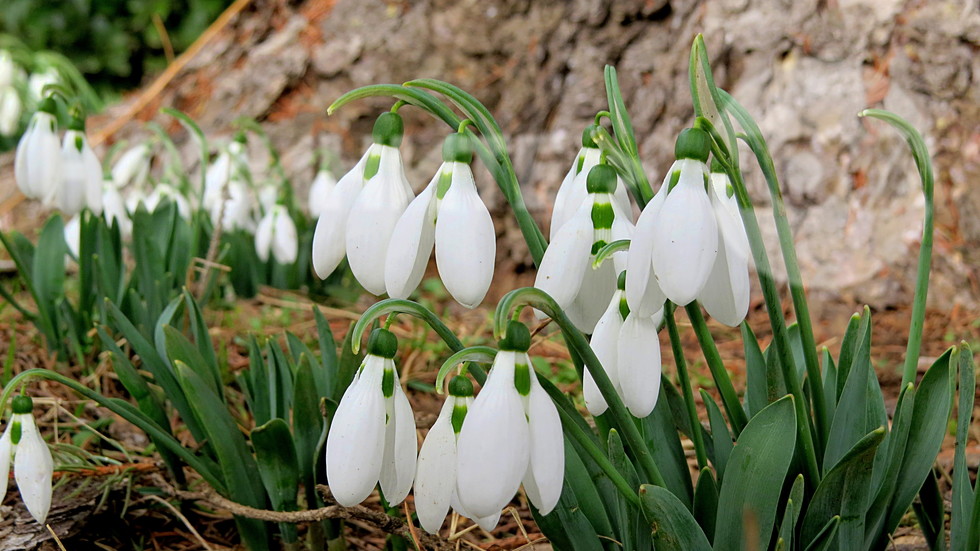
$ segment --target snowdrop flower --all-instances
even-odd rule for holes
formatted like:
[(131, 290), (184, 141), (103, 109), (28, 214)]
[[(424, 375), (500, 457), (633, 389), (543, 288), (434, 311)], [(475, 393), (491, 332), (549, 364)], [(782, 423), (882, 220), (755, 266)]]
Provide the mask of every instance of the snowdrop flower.
[(59, 140), (57, 132), (56, 106), (53, 99), (45, 98), (32, 118), (16, 149), (15, 162), (15, 179), (22, 193), (29, 198), (47, 201), (56, 191), (61, 182), (62, 167)]
[(466, 377), (456, 376), (450, 381), (449, 390), (450, 396), (444, 403), (437, 420), (428, 433), (419, 453), (415, 482), (415, 505), (420, 524), (427, 532), (435, 534), (441, 527), (450, 507), (457, 513), (473, 520), (485, 530), (492, 530), (499, 521), (500, 512), (490, 516), (474, 518), (460, 505), (457, 494), (457, 441), (467, 413), (473, 402), (473, 385)]
[(314, 179), (309, 190), (308, 199), (308, 205), (309, 211), (312, 217), (320, 217), (325, 211), (327, 204), (327, 199), (332, 191), (337, 185), (337, 181), (330, 171), (325, 168), (321, 168)]
[(205, 188), (203, 196), (203, 206), (213, 213), (224, 199), (225, 188), (235, 179), (244, 179), (244, 174), (248, 169), (248, 160), (246, 154), (246, 138), (244, 133), (238, 133), (233, 140), (226, 148), (222, 149), (215, 160), (208, 168), (205, 174)]
[[(630, 312), (624, 295), (626, 272), (621, 272), (617, 284), (617, 289), (604, 314), (597, 324), (590, 343), (596, 355), (616, 389), (617, 393), (634, 416), (640, 418), (648, 416), (655, 406), (659, 395), (662, 365), (660, 346), (657, 330), (663, 318), (662, 310), (652, 316), (643, 316)], [(607, 408), (607, 402), (600, 392), (590, 371), (586, 370), (583, 382), (583, 392), (588, 410), (594, 415), (601, 415)]]
[(7, 427), (0, 440), (0, 500), (6, 495), (11, 461), (13, 459), (14, 477), (25, 505), (32, 516), (39, 524), (44, 524), (50, 508), (52, 497), (53, 460), (47, 445), (39, 433), (32, 414), (33, 404), (28, 396), (16, 396), (13, 401), (13, 414)]
[(616, 289), (616, 274), (625, 269), (626, 258), (623, 252), (614, 253), (613, 263), (604, 263), (598, 268), (592, 268), (594, 256), (602, 247), (612, 241), (631, 238), (634, 227), (612, 196), (617, 186), (616, 170), (608, 165), (596, 165), (589, 173), (587, 182), (589, 197), (560, 229), (546, 251), (535, 280), (535, 287), (547, 292), (566, 313), (576, 326), (585, 333), (592, 333)]
[(64, 225), (63, 229), (63, 233), (66, 244), (71, 256), (66, 256), (65, 261), (66, 266), (75, 259), (79, 258), (80, 254), (80, 232), (81, 216), (78, 213), (69, 219)]
[(227, 187), (227, 198), (213, 207), (210, 213), (213, 223), (217, 224), (220, 215), (220, 221), (223, 229), (227, 231), (241, 230), (253, 234), (256, 230), (255, 214), (257, 206), (255, 198), (249, 186), (238, 176), (233, 176)]
[(344, 394), (334, 416), (326, 443), (326, 467), (328, 484), (335, 499), (343, 506), (353, 506), (367, 498), (379, 482), (384, 497), (390, 505), (397, 505), (404, 500), (412, 486), (416, 470), (417, 439), (414, 415), (409, 402), (401, 387), (393, 359), (397, 348), (397, 340), (391, 332), (380, 328), (373, 331), (369, 340), (367, 354), (354, 379)]
[(183, 194), (172, 186), (166, 183), (161, 183), (156, 185), (152, 192), (142, 201), (146, 209), (150, 212), (154, 212), (164, 199), (172, 201), (176, 204), (179, 216), (186, 220), (190, 220), (191, 211), (189, 202)]
[(125, 239), (129, 239), (132, 233), (132, 223), (124, 201), (121, 195), (114, 179), (110, 177), (103, 180), (102, 187), (102, 195), (103, 213), (107, 224), (111, 226), (114, 223), (118, 224), (121, 236)]
[(266, 214), (258, 224), (255, 235), (255, 242), (256, 252), (261, 262), (267, 262), (271, 253), (277, 262), (281, 264), (291, 264), (296, 261), (298, 250), (298, 241), (296, 227), (285, 206), (276, 203)]
[(96, 214), (100, 214), (102, 210), (102, 171), (101, 164), (95, 154), (89, 146), (84, 131), (84, 119), (74, 116), (64, 137), (61, 153), (61, 167), (62, 175), (60, 184), (51, 198), (54, 204), (64, 213), (70, 216), (76, 214), (86, 207)]
[(405, 176), (399, 148), (403, 135), (403, 121), (396, 113), (388, 112), (378, 117), (373, 130), (373, 143), (355, 167), (343, 177), (324, 201), (324, 209), (318, 220), (314, 235), (312, 256), (315, 272), (323, 280), (334, 271), (346, 254), (353, 274), (365, 289), (376, 296), (385, 293), (385, 264), (389, 242), (395, 225), (413, 197), (412, 190)]
[(724, 172), (719, 170), (710, 174), (711, 189), (709, 193), (718, 228), (718, 253), (707, 281), (698, 298), (699, 302), (704, 306), (708, 314), (723, 324), (733, 327), (739, 325), (747, 315), (750, 298), (750, 285), (748, 272), (749, 246), (747, 235), (739, 211), (738, 204), (728, 177)]
[(12, 86), (0, 86), (0, 136), (12, 136), (18, 131), (22, 110), (22, 104), (17, 90)]
[[(550, 229), (550, 240), (554, 241), (559, 230), (577, 211), (583, 202), (588, 199), (587, 182), (587, 177), (592, 168), (600, 163), (601, 157), (601, 152), (592, 139), (592, 132), (596, 125), (589, 125), (582, 134), (582, 147), (579, 151), (574, 162), (564, 178), (557, 193), (552, 213)], [(626, 189), (621, 179), (617, 176), (617, 184), (613, 197), (619, 208), (624, 213), (631, 213), (632, 209)]]
[(484, 386), (468, 411), (458, 438), (457, 451), (457, 490), (459, 502), (463, 509), (477, 518), (486, 518), (499, 513), (511, 500), (522, 483), (528, 498), (542, 515), (549, 514), (557, 504), (562, 490), (564, 470), (564, 441), (557, 409), (540, 384), (527, 355), (531, 335), (522, 323), (511, 321)]
[(472, 171), (469, 165), (472, 159), (472, 148), (465, 134), (451, 134), (443, 144), (443, 163), (425, 190), (411, 202), (398, 221), (393, 231), (385, 262), (385, 287), (391, 298), (407, 298), (420, 282), (434, 245), (437, 266), (444, 285), (457, 302), (468, 308), (473, 308), (481, 303), (487, 292), (492, 279), (495, 253), (495, 234), (490, 214), (478, 195)]
[(18, 70), (18, 66), (13, 60), (10, 54), (7, 50), (0, 50), (0, 88), (4, 88), (11, 87), (14, 82), (15, 76)]
[(28, 89), (31, 96), (35, 101), (43, 101), (44, 88), (50, 84), (58, 84), (60, 81), (60, 77), (57, 71), (53, 68), (49, 68), (42, 72), (32, 73), (28, 80)]
[(630, 308), (646, 316), (660, 309), (665, 297), (680, 306), (685, 306), (698, 297), (705, 285), (713, 267), (718, 248), (718, 228), (708, 191), (708, 170), (705, 162), (708, 157), (710, 138), (703, 130), (691, 128), (680, 132), (675, 147), (676, 160), (667, 175), (661, 188), (640, 215), (628, 257), (626, 295)]
[(130, 185), (141, 186), (145, 183), (149, 174), (150, 166), (151, 148), (148, 143), (143, 142), (128, 149), (120, 156), (111, 169), (112, 181), (120, 188)]

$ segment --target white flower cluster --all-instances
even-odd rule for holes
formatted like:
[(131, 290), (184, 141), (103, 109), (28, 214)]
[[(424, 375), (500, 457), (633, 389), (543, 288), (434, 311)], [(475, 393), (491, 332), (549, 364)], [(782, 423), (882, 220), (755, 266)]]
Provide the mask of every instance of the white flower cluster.
[(355, 277), (366, 290), (375, 295), (387, 294), (394, 298), (407, 298), (421, 282), (433, 247), (440, 277), (448, 292), (463, 306), (473, 308), (480, 304), (488, 291), (492, 276), (496, 249), (494, 228), (488, 211), (478, 195), (471, 167), (472, 149), (465, 134), (455, 134), (448, 137), (443, 148), (443, 163), (428, 186), (416, 198), (406, 178), (399, 148), (403, 134), (403, 121), (396, 113), (384, 113), (377, 120), (373, 134), (374, 142), (357, 164), (332, 187), (321, 183), (325, 192), (311, 190), (310, 205), (316, 204), (319, 216), (314, 236), (312, 256), (314, 268), (319, 278), (325, 278), (336, 269), (345, 256)]
[(450, 382), (450, 394), (418, 453), (414, 413), (400, 385), (393, 359), (397, 346), (393, 333), (377, 328), (370, 337), (366, 358), (340, 402), (327, 437), (326, 450), (327, 480), (334, 498), (343, 506), (353, 506), (368, 497), (378, 483), (389, 506), (403, 502), (414, 482), (416, 510), (423, 529), (436, 534), (451, 507), (458, 514), (472, 519), (487, 531), (497, 525), (501, 512), (523, 484), (527, 497), (542, 515), (555, 508), (561, 495), (564, 472), (564, 442), (557, 409), (541, 385), (527, 355), (531, 335), (524, 325), (512, 321), (483, 388), (474, 400), (472, 383), (459, 375)]
[(25, 102), (28, 106), (36, 105), (43, 99), (44, 87), (50, 84), (60, 84), (62, 80), (57, 70), (51, 67), (28, 74), (22, 66), (14, 60), (14, 56), (9, 51), (0, 49), (0, 137), (16, 136), (20, 128), (21, 118), (24, 113)]
[[(534, 285), (549, 294), (581, 331), (592, 334), (591, 346), (632, 415), (643, 418), (652, 412), (659, 396), (661, 361), (658, 333), (666, 300), (683, 307), (696, 300), (719, 322), (735, 327), (744, 320), (749, 306), (748, 241), (731, 186), (725, 173), (710, 173), (707, 164), (710, 137), (700, 129), (687, 129), (677, 138), (676, 159), (659, 190), (632, 226), (632, 212), (614, 168), (603, 163), (587, 128), (581, 150), (559, 190), (552, 216), (551, 241), (542, 261)], [(585, 373), (584, 390), (587, 405), (592, 414), (601, 414), (608, 407), (590, 374)], [(630, 239), (629, 251), (613, 252), (613, 262), (595, 265), (599, 251), (612, 241)]]
[(33, 406), (31, 398), (26, 396), (16, 396), (13, 401), (13, 414), (0, 440), (0, 501), (6, 495), (11, 464), (13, 460), (14, 477), (23, 501), (29, 512), (38, 523), (44, 524), (50, 510), (52, 494), (53, 460), (47, 445), (39, 433), (32, 414)]

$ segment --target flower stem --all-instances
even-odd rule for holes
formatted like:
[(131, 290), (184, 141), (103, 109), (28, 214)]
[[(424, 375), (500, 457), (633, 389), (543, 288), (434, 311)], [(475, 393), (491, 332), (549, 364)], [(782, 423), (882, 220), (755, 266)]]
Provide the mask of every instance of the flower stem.
[(816, 434), (814, 438), (818, 453), (822, 454), (832, 421), (822, 389), (822, 377), (805, 290), (792, 235), (780, 186), (772, 158), (764, 138), (756, 123), (744, 108), (733, 98), (723, 91), (719, 90), (727, 111), (733, 115), (745, 132), (744, 140), (750, 147), (754, 153), (768, 185), (779, 242), (786, 270), (796, 318), (800, 331), (807, 377), (811, 380), (811, 394), (815, 418)]
[[(737, 437), (747, 424), (746, 414), (742, 408), (736, 392), (708, 328), (698, 303), (692, 302), (685, 308), (697, 337), (713, 379), (721, 396), (722, 402), (732, 426), (733, 434)], [(673, 316), (666, 316), (668, 328), (673, 324)], [(672, 345), (674, 339), (672, 334)]]
[(923, 332), (925, 309), (927, 299), (929, 278), (933, 245), (934, 221), (934, 179), (932, 163), (927, 149), (921, 134), (905, 120), (893, 113), (875, 109), (868, 109), (861, 112), (859, 116), (869, 116), (889, 123), (903, 134), (912, 150), (914, 160), (920, 176), (924, 198), (924, 221), (917, 270), (916, 283), (907, 349), (903, 369), (902, 387), (915, 382)]
[(707, 467), (707, 456), (703, 439), (696, 407), (694, 400), (693, 390), (688, 372), (683, 349), (674, 317), (675, 306), (669, 303), (665, 312), (665, 319), (677, 370), (679, 382), (683, 392), (685, 404), (692, 429), (691, 438), (694, 444), (699, 470)]

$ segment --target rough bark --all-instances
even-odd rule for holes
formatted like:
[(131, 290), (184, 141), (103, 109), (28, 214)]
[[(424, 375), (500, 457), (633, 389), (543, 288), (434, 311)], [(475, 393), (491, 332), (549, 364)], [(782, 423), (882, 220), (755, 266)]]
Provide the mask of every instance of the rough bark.
[[(504, 129), (529, 208), (546, 227), (553, 195), (578, 146), (581, 130), (604, 105), (603, 64), (616, 65), (650, 179), (658, 183), (671, 160), (673, 136), (692, 121), (686, 74), (689, 46), (695, 33), (704, 32), (718, 81), (755, 115), (772, 148), (783, 183), (806, 283), (812, 290), (840, 293), (843, 298), (885, 307), (909, 302), (921, 228), (922, 203), (914, 167), (903, 140), (881, 123), (858, 121), (856, 113), (866, 107), (880, 106), (905, 116), (926, 134), (937, 168), (937, 242), (931, 303), (938, 307), (978, 304), (980, 248), (980, 89), (975, 82), (980, 71), (980, 10), (973, 1), (831, 0), (796, 2), (789, 0), (627, 0), (623, 1), (429, 0), (414, 2), (360, 0), (252, 1), (137, 116), (142, 120), (154, 119), (159, 106), (173, 106), (191, 113), (209, 132), (227, 134), (233, 120), (242, 115), (260, 119), (282, 152), (284, 163), (301, 191), (313, 177), (312, 151), (322, 144), (341, 152), (344, 170), (363, 152), (375, 115), (391, 102), (361, 100), (326, 118), (325, 107), (344, 92), (362, 85), (430, 77), (448, 80), (472, 92), (490, 108)], [(403, 148), (414, 187), (420, 190), (437, 166), (444, 125), (416, 111), (404, 108), (408, 130)], [(501, 240), (498, 257), (501, 268), (521, 269), (530, 263), (520, 235), (491, 179), (482, 173), (480, 190), (494, 211)], [(761, 212), (767, 214), (767, 194), (759, 171), (750, 171), (747, 179)], [(114, 138), (134, 135), (140, 127), (129, 123)]]

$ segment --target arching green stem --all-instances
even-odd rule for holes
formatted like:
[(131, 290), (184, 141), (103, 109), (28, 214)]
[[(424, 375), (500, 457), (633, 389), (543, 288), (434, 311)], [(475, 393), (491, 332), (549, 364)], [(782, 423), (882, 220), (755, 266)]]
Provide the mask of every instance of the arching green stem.
[(572, 323), (563, 311), (548, 294), (539, 289), (527, 287), (512, 291), (501, 299), (496, 310), (494, 327), (495, 335), (499, 338), (504, 335), (510, 311), (518, 305), (529, 305), (543, 312), (556, 322), (564, 335), (567, 345), (580, 356), (608, 405), (610, 411), (626, 441), (647, 477), (650, 481), (659, 486), (665, 486), (665, 482), (646, 443), (639, 432), (633, 418), (629, 413), (608, 376), (584, 335)]
[(449, 372), (460, 364), (466, 362), (491, 364), (494, 360), (497, 350), (488, 346), (474, 346), (461, 349), (448, 358), (443, 364), (438, 372), (435, 383), (436, 390), (438, 394), (444, 394), (444, 381)]
[(208, 483), (220, 493), (227, 494), (225, 484), (212, 472), (210, 467), (173, 437), (129, 403), (118, 399), (107, 398), (72, 379), (47, 369), (36, 368), (20, 373), (9, 382), (0, 395), (0, 412), (3, 411), (10, 396), (19, 388), (33, 379), (45, 379), (54, 381), (70, 388), (74, 391), (108, 409), (139, 428), (152, 437), (155, 443), (166, 447), (202, 476)]
[(707, 465), (707, 455), (704, 443), (690, 379), (682, 346), (674, 317), (675, 306), (668, 302), (665, 306), (664, 318), (666, 323), (677, 370), (679, 382), (682, 390), (692, 432), (691, 436), (695, 449), (699, 469), (704, 469)]
[(601, 248), (595, 255), (592, 266), (595, 269), (599, 268), (604, 261), (611, 257), (614, 253), (628, 250), (630, 245), (630, 239), (623, 239), (611, 242)]
[(933, 218), (934, 206), (934, 179), (932, 163), (924, 141), (920, 133), (904, 119), (891, 112), (875, 109), (865, 109), (858, 116), (875, 118), (887, 122), (902, 133), (910, 147), (921, 179), (925, 213), (917, 270), (916, 285), (908, 341), (903, 370), (903, 386), (915, 382), (923, 331), (924, 320), (933, 245), (934, 222)]
[(402, 299), (385, 299), (369, 307), (361, 316), (352, 329), (351, 348), (355, 355), (359, 352), (363, 335), (371, 326), (375, 319), (385, 315), (398, 314), (406, 314), (420, 319), (427, 323), (453, 350), (458, 350), (463, 348), (462, 344), (453, 332), (433, 313), (423, 306), (415, 302)]

